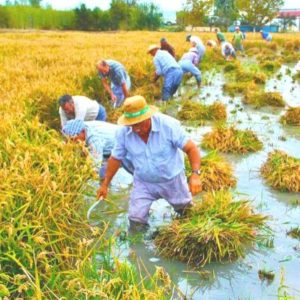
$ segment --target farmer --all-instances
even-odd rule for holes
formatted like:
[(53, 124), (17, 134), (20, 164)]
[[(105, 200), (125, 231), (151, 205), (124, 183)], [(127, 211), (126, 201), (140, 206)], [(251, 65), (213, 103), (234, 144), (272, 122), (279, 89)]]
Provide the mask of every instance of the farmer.
[(154, 82), (156, 82), (159, 77), (162, 76), (164, 77), (164, 80), (162, 92), (162, 100), (165, 101), (169, 100), (173, 96), (177, 90), (181, 82), (183, 74), (182, 70), (176, 61), (173, 56), (170, 55), (167, 51), (161, 50), (155, 45), (151, 45), (148, 49), (148, 53), (153, 56), (153, 60), (156, 70), (154, 76)]
[(212, 48), (216, 48), (217, 46), (217, 42), (215, 40), (211, 40), (211, 39), (207, 41), (206, 45)]
[[(84, 122), (83, 120), (75, 119), (67, 122), (63, 127), (62, 131), (65, 136), (75, 141), (83, 141), (89, 149), (89, 151), (92, 157), (95, 167), (100, 178), (104, 178), (106, 170), (107, 160), (110, 156), (115, 143), (115, 135), (117, 130), (120, 126), (110, 123), (106, 122), (96, 121)], [(132, 174), (132, 164), (125, 157), (122, 161), (122, 165), (126, 171)]]
[(199, 62), (199, 58), (197, 49), (194, 47), (187, 52), (185, 53), (184, 54), (181, 59), (178, 63), (182, 69), (183, 71), (183, 73), (191, 73), (195, 78), (197, 82), (198, 87), (200, 87), (201, 83), (201, 73), (197, 66)]
[(161, 38), (160, 43), (161, 47), (159, 48), (162, 50), (164, 50), (168, 52), (175, 58), (175, 52), (174, 47), (170, 45), (166, 39), (167, 38)]
[[(120, 107), (122, 104), (125, 98), (129, 96), (129, 92), (131, 85), (130, 78), (122, 64), (114, 60), (100, 60), (96, 65), (97, 71), (98, 69), (98, 74), (102, 81), (103, 85), (105, 89), (109, 94), (111, 98), (112, 103), (114, 107)], [(109, 86), (107, 78), (109, 78), (112, 84)]]
[(186, 41), (191, 43), (192, 47), (196, 47), (198, 51), (199, 61), (199, 63), (202, 59), (205, 53), (206, 48), (205, 47), (202, 41), (199, 37), (195, 36), (193, 36), (189, 34), (189, 35), (186, 36)]
[(231, 43), (227, 42), (222, 42), (221, 45), (221, 51), (222, 55), (227, 61), (233, 59), (237, 58), (236, 57), (236, 54), (234, 49)]
[(235, 51), (239, 51), (243, 52), (244, 50), (242, 42), (243, 43), (244, 36), (242, 32), (240, 31), (240, 27), (238, 26), (236, 26), (232, 41)]
[(260, 29), (261, 36), (263, 39), (269, 42), (273, 41), (272, 40), (272, 35), (268, 32), (261, 30)]
[(62, 128), (68, 120), (74, 119), (78, 119), (86, 121), (98, 120), (105, 121), (106, 119), (106, 111), (104, 107), (96, 101), (88, 98), (84, 96), (73, 96), (66, 94), (59, 98), (59, 112)]
[[(112, 179), (119, 168), (123, 159), (128, 155), (134, 167), (134, 175), (133, 189), (131, 193), (129, 205), (129, 219), (132, 225), (137, 223), (144, 224), (148, 224), (149, 211), (151, 206), (154, 201), (163, 198), (171, 204), (175, 210), (180, 213), (187, 207), (192, 205), (192, 196), (201, 191), (201, 184), (199, 176), (200, 160), (200, 153), (194, 142), (187, 137), (178, 120), (163, 114), (157, 112), (156, 106), (147, 105), (146, 100), (141, 96), (133, 96), (125, 100), (123, 107), (124, 114), (118, 119), (118, 124), (125, 125), (117, 131), (116, 138), (116, 143), (108, 162), (107, 170), (105, 178), (97, 192), (97, 197), (106, 197), (108, 191), (108, 187)], [(187, 154), (193, 171), (188, 185), (184, 170), (184, 160), (182, 150)]]
[(217, 39), (220, 45), (221, 43), (226, 41), (225, 35), (221, 32), (220, 31), (217, 27), (215, 30)]

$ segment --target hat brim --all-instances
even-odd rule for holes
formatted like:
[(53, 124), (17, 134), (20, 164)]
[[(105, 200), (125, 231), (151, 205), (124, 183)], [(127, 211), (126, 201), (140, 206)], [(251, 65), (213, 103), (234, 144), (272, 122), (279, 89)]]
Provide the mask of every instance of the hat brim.
[(127, 126), (133, 125), (141, 122), (147, 119), (148, 119), (154, 114), (159, 111), (158, 107), (152, 105), (148, 105), (150, 109), (144, 114), (140, 116), (133, 118), (126, 118), (124, 115), (120, 116), (117, 122), (118, 125), (122, 125)]

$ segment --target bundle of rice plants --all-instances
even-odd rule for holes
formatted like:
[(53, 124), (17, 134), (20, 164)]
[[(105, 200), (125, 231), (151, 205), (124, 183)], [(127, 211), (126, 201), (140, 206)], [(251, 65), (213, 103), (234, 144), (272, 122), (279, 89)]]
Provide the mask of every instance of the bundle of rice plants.
[(202, 145), (205, 149), (212, 149), (217, 150), (222, 152), (237, 153), (242, 153), (244, 154), (250, 152), (255, 152), (261, 150), (263, 146), (262, 142), (258, 139), (254, 132), (250, 130), (238, 130), (233, 126), (229, 127), (223, 126), (219, 126), (214, 128), (212, 132), (208, 133), (203, 136)]
[(202, 266), (213, 261), (223, 262), (228, 261), (233, 261), (240, 257), (244, 257), (246, 250), (258, 240), (261, 239), (266, 229), (265, 223), (268, 217), (254, 213), (249, 201), (245, 200), (235, 200), (229, 191), (218, 191), (205, 194), (201, 202), (195, 204), (192, 208), (188, 210), (185, 216), (177, 219), (173, 220), (171, 224), (160, 228), (154, 241), (160, 255), (169, 258), (174, 258), (197, 267)]
[(284, 48), (289, 51), (296, 51), (300, 50), (300, 41), (296, 39), (292, 40), (289, 40), (284, 43)]
[[(212, 151), (206, 155), (207, 156), (202, 157), (200, 171), (201, 169), (200, 179), (202, 184), (202, 188), (204, 191), (208, 191), (226, 189), (236, 186), (236, 179), (233, 173), (232, 167), (227, 161), (214, 151)], [(187, 177), (191, 176), (191, 168), (187, 158), (185, 160), (185, 168)]]
[(245, 104), (250, 104), (257, 108), (269, 105), (271, 106), (280, 107), (284, 107), (285, 103), (282, 96), (279, 92), (263, 92), (263, 91), (247, 89), (242, 100)]
[(291, 125), (300, 125), (300, 106), (298, 107), (289, 107), (289, 108), (281, 118), (280, 121), (281, 123)]
[(266, 180), (267, 184), (276, 189), (282, 191), (300, 192), (300, 159), (292, 157), (282, 151), (276, 150), (270, 153), (269, 153), (267, 161), (262, 165), (261, 170), (262, 177)]
[(281, 63), (279, 61), (275, 60), (269, 60), (261, 62), (260, 67), (265, 70), (272, 73), (273, 72), (275, 72), (279, 67), (280, 69)]
[(211, 105), (207, 105), (188, 100), (183, 103), (181, 110), (177, 113), (177, 118), (181, 120), (194, 121), (213, 120), (211, 121), (219, 120), (223, 120), (227, 117), (225, 105), (220, 102), (215, 102)]
[(225, 65), (223, 69), (225, 73), (232, 72), (230, 71), (238, 70), (240, 67), (240, 63), (237, 61), (233, 61), (235, 62), (229, 62)]
[(223, 91), (231, 96), (233, 96), (237, 94), (245, 93), (248, 89), (253, 90), (257, 90), (257, 88), (256, 84), (252, 81), (248, 82), (233, 82), (225, 83), (223, 86)]
[(239, 69), (236, 74), (236, 80), (241, 82), (245, 82), (252, 81), (257, 84), (262, 84), (266, 82), (267, 77), (264, 73), (260, 72), (256, 72)]

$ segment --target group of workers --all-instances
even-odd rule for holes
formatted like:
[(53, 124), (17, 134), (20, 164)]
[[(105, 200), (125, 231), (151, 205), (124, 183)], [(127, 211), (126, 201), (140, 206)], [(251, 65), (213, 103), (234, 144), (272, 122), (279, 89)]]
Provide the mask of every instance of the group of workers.
[[(113, 107), (123, 107), (123, 114), (118, 120), (118, 125), (106, 122), (106, 110), (100, 103), (83, 96), (73, 96), (66, 94), (59, 98), (59, 112), (61, 120), (62, 133), (71, 140), (84, 142), (89, 149), (101, 181), (97, 194), (98, 199), (106, 198), (112, 178), (121, 166), (133, 176), (133, 188), (130, 196), (128, 216), (131, 224), (147, 224), (151, 205), (155, 200), (163, 198), (172, 206), (176, 212), (181, 213), (188, 207), (192, 206), (192, 195), (199, 193), (202, 189), (200, 178), (200, 152), (196, 145), (187, 135), (181, 126), (179, 121), (169, 116), (159, 113), (157, 107), (148, 104), (142, 96), (129, 96), (131, 85), (130, 77), (121, 63), (113, 60), (100, 60), (96, 65), (98, 74), (102, 81), (104, 89), (109, 93)], [(171, 98), (180, 84), (184, 73), (191, 73), (196, 79), (199, 87), (201, 83), (201, 73), (198, 66), (205, 53), (205, 47), (201, 39), (195, 36), (188, 35), (185, 40), (191, 43), (191, 47), (177, 63), (175, 56), (175, 51), (165, 38), (161, 38), (161, 47), (152, 44), (148, 49), (148, 53), (152, 56), (155, 67), (154, 81), (163, 76), (162, 100), (165, 101)], [(242, 41), (244, 37), (237, 26), (233, 39), (233, 45), (226, 41), (224, 34), (216, 30), (217, 39), (224, 57), (235, 57), (235, 50), (243, 51)], [(189, 179), (189, 185), (185, 176), (183, 152), (187, 154), (192, 170), (192, 174)], [(217, 47), (217, 43), (211, 40), (206, 43), (211, 47)]]

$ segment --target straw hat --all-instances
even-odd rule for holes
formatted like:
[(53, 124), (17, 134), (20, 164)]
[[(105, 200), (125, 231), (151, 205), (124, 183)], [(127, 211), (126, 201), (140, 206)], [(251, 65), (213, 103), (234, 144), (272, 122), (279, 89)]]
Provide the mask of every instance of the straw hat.
[(123, 111), (123, 115), (119, 118), (117, 122), (119, 125), (123, 125), (127, 126), (139, 123), (145, 120), (150, 118), (154, 113), (158, 111), (158, 108), (152, 105), (148, 105), (144, 97), (138, 95), (136, 96), (130, 97), (125, 100), (123, 106), (122, 105)]
[(150, 45), (148, 48), (148, 52), (147, 50), (148, 53), (155, 49), (159, 49), (160, 47), (156, 45)]

